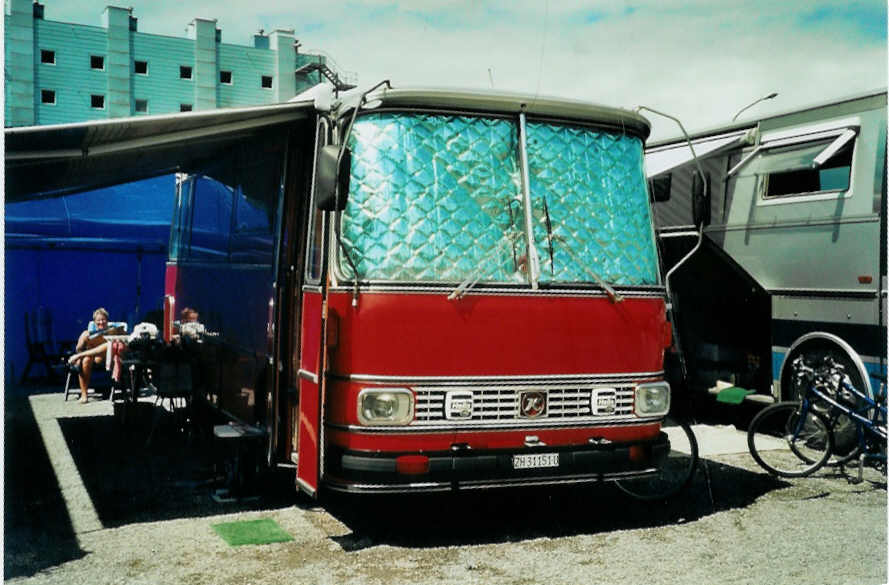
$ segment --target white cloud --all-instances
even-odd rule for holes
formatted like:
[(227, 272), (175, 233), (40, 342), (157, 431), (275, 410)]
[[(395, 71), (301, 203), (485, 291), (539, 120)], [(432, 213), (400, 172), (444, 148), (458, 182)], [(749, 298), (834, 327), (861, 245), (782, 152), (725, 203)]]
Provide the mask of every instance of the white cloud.
[[(184, 5), (170, 0), (130, 0), (141, 31), (182, 36), (185, 25), (195, 16), (216, 17), (225, 43), (248, 44), (256, 29), (293, 28), (305, 49), (324, 50), (345, 70), (357, 72), (362, 85), (388, 78), (396, 83), (488, 87), (490, 67), (496, 88), (550, 94), (627, 107), (642, 103), (680, 116), (690, 130), (727, 122), (740, 107), (774, 90), (780, 96), (749, 111), (752, 117), (887, 86), (885, 26), (872, 26), (874, 17), (885, 19), (885, 4), (878, 0), (864, 2), (740, 0), (730, 3), (695, 0), (594, 1), (568, 0), (497, 2), (454, 0), (294, 2), (290, 0), (265, 0), (261, 3), (194, 0)], [(96, 24), (106, 4), (106, 0), (46, 1), (47, 19)], [(653, 119), (654, 134), (662, 137), (677, 132), (671, 123)]]

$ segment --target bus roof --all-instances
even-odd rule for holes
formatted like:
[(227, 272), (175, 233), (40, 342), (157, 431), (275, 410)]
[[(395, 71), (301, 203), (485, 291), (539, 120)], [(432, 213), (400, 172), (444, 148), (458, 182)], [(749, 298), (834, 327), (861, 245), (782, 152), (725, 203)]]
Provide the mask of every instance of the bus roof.
[(647, 138), (650, 132), (650, 124), (646, 118), (630, 110), (595, 104), (583, 101), (539, 95), (480, 89), (462, 89), (431, 87), (385, 88), (369, 95), (368, 100), (378, 101), (381, 107), (396, 107), (462, 110), (478, 112), (513, 114), (523, 111), (530, 115), (541, 117), (564, 119), (613, 127), (636, 135), (643, 139)]

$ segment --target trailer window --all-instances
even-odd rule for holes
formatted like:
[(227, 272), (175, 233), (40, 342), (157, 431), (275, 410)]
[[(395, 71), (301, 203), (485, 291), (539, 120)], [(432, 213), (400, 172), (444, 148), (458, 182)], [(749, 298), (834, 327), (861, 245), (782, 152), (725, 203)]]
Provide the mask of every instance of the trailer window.
[(642, 141), (636, 137), (571, 126), (529, 122), (528, 127), (528, 155), (534, 238), (541, 260), (541, 282), (592, 282), (590, 270), (609, 283), (627, 285), (657, 284), (658, 266), (644, 173)]
[[(524, 215), (517, 158), (518, 140), (516, 124), (511, 120), (472, 116), (386, 113), (382, 112), (364, 116), (356, 120), (351, 137), (352, 161), (350, 196), (342, 221), (342, 240), (357, 268), (359, 279), (454, 282), (469, 278), (492, 282), (523, 282), (527, 280), (523, 223)], [(338, 262), (346, 278), (354, 278), (347, 261)]]
[(839, 148), (835, 146), (842, 137), (834, 140), (826, 140), (770, 149), (763, 155), (758, 167), (759, 173), (764, 176), (765, 184), (764, 194), (766, 198), (830, 191), (844, 191), (849, 189), (854, 140), (846, 140)]

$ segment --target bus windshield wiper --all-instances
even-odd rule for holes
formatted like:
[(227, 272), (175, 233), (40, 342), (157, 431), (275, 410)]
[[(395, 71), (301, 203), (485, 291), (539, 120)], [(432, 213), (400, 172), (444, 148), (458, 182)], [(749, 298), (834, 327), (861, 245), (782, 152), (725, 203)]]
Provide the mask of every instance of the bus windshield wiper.
[(554, 277), (554, 257), (553, 234), (551, 220), (548, 208), (546, 196), (543, 196), (543, 207), (545, 215), (545, 224), (547, 231), (547, 236), (549, 253), (551, 265), (551, 273)]
[[(512, 204), (515, 203), (521, 205), (520, 201), (514, 200), (515, 199), (507, 201), (507, 208), (509, 213), (510, 221), (510, 226), (515, 226), (515, 218), (513, 213)], [(518, 271), (518, 259), (516, 251), (516, 240), (512, 238), (512, 253), (514, 269), (516, 271)]]
[[(566, 245), (564, 248), (578, 266), (600, 286), (604, 289), (612, 303), (622, 302), (625, 298), (617, 292), (591, 268), (580, 261), (571, 249), (570, 245)], [(564, 242), (563, 238), (553, 235), (554, 238)]]
[(462, 298), (467, 290), (474, 286), (481, 278), (481, 274), (483, 270), (497, 253), (502, 251), (506, 243), (510, 243), (514, 248), (516, 239), (522, 235), (519, 231), (514, 233), (506, 233), (502, 239), (479, 260), (475, 267), (470, 273), (447, 297), (448, 300), (454, 300)]
[(558, 240), (566, 244), (562, 249), (566, 251), (575, 263), (600, 286), (604, 289), (609, 298), (612, 303), (622, 302), (624, 300), (623, 296), (618, 293), (588, 265), (580, 261), (573, 251), (569, 243), (559, 236), (553, 233), (550, 215), (548, 209), (546, 198), (543, 198), (545, 217), (545, 222), (548, 234), (549, 250), (550, 254), (552, 274), (554, 274), (554, 260), (553, 241)]

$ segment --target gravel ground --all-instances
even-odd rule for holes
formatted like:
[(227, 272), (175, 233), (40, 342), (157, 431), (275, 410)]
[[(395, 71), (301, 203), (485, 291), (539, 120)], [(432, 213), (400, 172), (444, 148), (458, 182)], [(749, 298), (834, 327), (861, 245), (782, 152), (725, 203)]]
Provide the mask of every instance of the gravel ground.
[[(154, 414), (149, 401), (123, 426), (113, 415), (109, 402), (65, 403), (60, 394), (14, 394), (6, 396), (4, 560), (5, 579), (12, 583), (139, 583), (238, 584), (281, 583), (343, 584), (408, 583), (624, 583), (879, 584), (887, 582), (887, 500), (885, 478), (869, 471), (861, 485), (832, 470), (804, 480), (780, 481), (761, 472), (747, 453), (708, 454), (690, 490), (666, 504), (643, 504), (630, 500), (610, 485), (575, 488), (513, 490), (450, 495), (363, 497), (327, 496), (320, 506), (294, 495), (292, 473), (266, 477), (261, 499), (240, 504), (218, 504), (209, 497), (214, 468), (205, 442), (183, 440), (162, 418), (156, 439), (147, 448), (145, 442)], [(230, 548), (211, 528), (217, 522), (271, 517), (295, 538), (289, 543)], [(708, 429), (702, 429), (702, 448), (707, 451)]]

